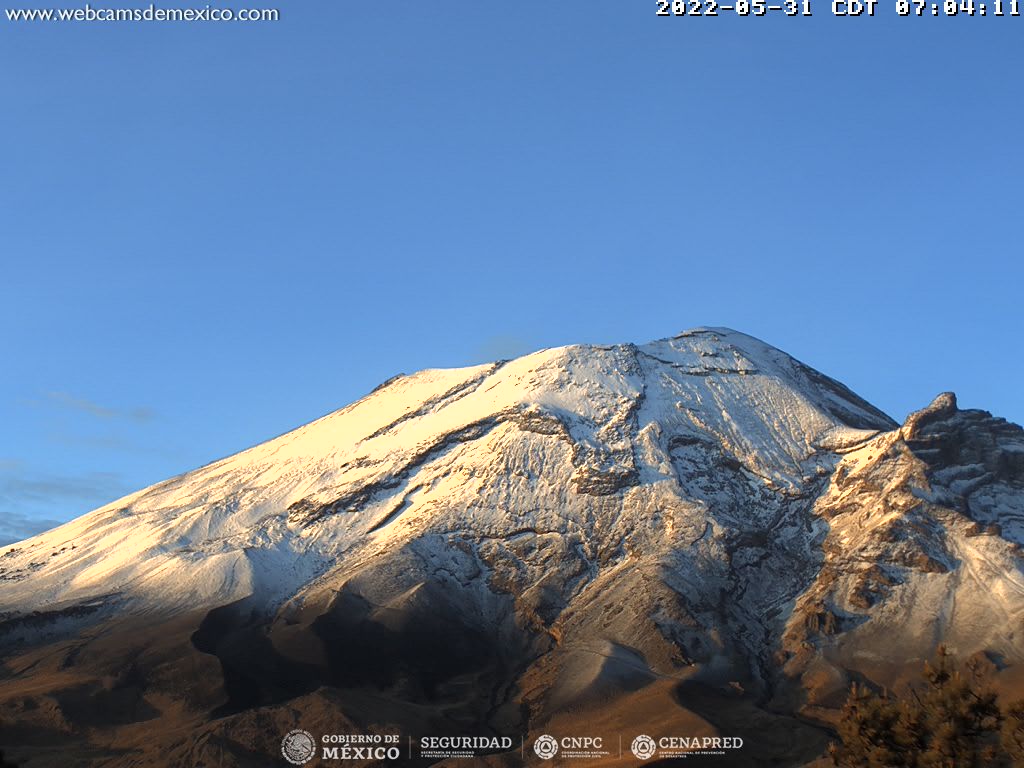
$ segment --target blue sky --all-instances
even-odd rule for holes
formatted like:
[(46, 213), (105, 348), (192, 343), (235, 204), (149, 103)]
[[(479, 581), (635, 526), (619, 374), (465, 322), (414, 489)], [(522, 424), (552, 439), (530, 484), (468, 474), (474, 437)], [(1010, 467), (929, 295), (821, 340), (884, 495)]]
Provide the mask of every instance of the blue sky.
[(812, 18), (655, 18), (655, 3), (592, 2), (437, 3), (286, 0), (280, 22), (252, 25), (16, 24), (0, 20), (0, 65), (5, 107), (0, 129), (0, 538), (22, 535), (283, 432), (352, 401), (400, 370), (464, 365), (564, 343), (644, 341), (698, 325), (726, 325), (754, 334), (841, 380), (900, 420), (942, 390), (957, 390), (961, 403), (1024, 422), (1021, 398), (1021, 180), (1024, 176), (1021, 18), (899, 18), (888, 4), (873, 18), (837, 19), (817, 0)]

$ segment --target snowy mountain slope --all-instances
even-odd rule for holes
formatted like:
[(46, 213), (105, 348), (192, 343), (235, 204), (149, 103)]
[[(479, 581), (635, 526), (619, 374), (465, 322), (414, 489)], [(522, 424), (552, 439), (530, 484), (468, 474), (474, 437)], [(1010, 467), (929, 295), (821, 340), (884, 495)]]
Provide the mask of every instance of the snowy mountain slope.
[[(167, 606), (246, 594), (259, 586), (285, 594), (325, 566), (314, 561), (361, 544), (403, 503), (421, 509), (431, 496), (422, 466), (449, 460), (509, 435), (558, 453), (581, 493), (600, 495), (631, 485), (672, 479), (664, 460), (670, 440), (701, 440), (717, 448), (772, 485), (793, 489), (800, 485), (807, 461), (819, 443), (860, 437), (849, 425), (877, 430), (891, 425), (883, 415), (840, 388), (821, 390), (801, 365), (749, 337), (726, 331), (699, 331), (642, 347), (549, 349), (512, 362), (450, 371), (428, 371), (395, 380), (355, 404), (272, 441), (122, 499), (58, 529), (1, 551), (6, 603), (12, 608), (119, 592)], [(274, 586), (261, 582), (261, 563), (273, 569)], [(294, 572), (289, 582), (278, 570), (285, 567)], [(358, 512), (327, 521), (334, 512)], [(293, 569), (296, 560), (311, 562)]]
[[(268, 707), (283, 722), (327, 689), (353, 721), (386, 717), (404, 727), (518, 733), (602, 708), (624, 728), (634, 708), (705, 725), (737, 706), (736, 726), (763, 740), (765, 764), (797, 764), (821, 751), (823, 732), (790, 715), (799, 712), (826, 721), (853, 674), (888, 684), (944, 640), (964, 655), (984, 651), (1010, 669), (1024, 659), (1024, 597), (1019, 547), (1024, 521), (1024, 468), (1021, 429), (944, 397), (900, 426), (845, 387), (756, 339), (727, 329), (699, 329), (645, 345), (564, 347), (490, 365), (396, 377), (356, 403), (267, 443), (127, 497), (42, 536), (0, 550), (0, 647), (7, 649), (10, 680), (28, 680), (58, 704), (25, 717), (43, 732), (73, 740), (78, 713), (60, 702), (68, 686), (102, 685), (132, 652), (135, 706), (175, 712), (194, 731), (215, 711), (221, 742), (241, 744), (246, 712)], [(129, 739), (120, 713), (100, 730), (134, 756), (158, 746)], [(0, 677), (0, 720), (13, 711), (22, 689)], [(193, 682), (212, 657), (221, 670)], [(782, 742), (757, 726), (795, 734)], [(45, 750), (25, 754), (48, 765)]]
[(848, 673), (860, 673), (871, 679), (899, 677), (928, 656), (929, 649), (942, 642), (964, 657), (981, 652), (1004, 668), (1024, 664), (1024, 583), (1021, 516), (1024, 512), (1024, 430), (981, 411), (958, 411), (955, 396), (946, 392), (925, 409), (912, 414), (901, 429), (885, 433), (846, 453), (815, 506), (815, 514), (830, 524), (823, 545), (823, 565), (814, 583), (800, 597), (783, 636), (782, 653), (788, 675), (803, 676), (811, 707), (834, 705), (845, 692)]

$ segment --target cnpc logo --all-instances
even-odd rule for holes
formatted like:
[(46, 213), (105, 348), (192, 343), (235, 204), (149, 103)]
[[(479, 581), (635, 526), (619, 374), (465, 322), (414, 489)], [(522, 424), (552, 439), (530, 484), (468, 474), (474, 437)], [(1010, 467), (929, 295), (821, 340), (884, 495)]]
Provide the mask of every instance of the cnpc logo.
[(545, 734), (535, 740), (533, 747), (535, 754), (543, 760), (553, 759), (560, 752), (577, 755), (590, 752), (603, 750), (603, 737), (580, 736), (567, 736), (557, 739), (553, 736)]
[(557, 755), (559, 747), (557, 740), (552, 736), (545, 734), (536, 739), (533, 747), (536, 755), (545, 760), (553, 758)]

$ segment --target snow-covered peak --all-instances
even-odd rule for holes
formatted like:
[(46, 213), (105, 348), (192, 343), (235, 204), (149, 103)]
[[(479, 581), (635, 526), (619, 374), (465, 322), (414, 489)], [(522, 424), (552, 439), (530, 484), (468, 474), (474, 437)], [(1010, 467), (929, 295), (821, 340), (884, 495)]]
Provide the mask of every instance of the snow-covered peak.
[[(259, 727), (240, 725), (237, 754), (252, 755), (250, 733), (267, 731), (265, 716), (276, 711), (294, 729), (306, 693), (326, 691), (332, 729), (347, 706), (392, 702), (386, 718), (412, 734), (423, 728), (422, 712), (454, 713), (430, 731), (558, 732), (563, 714), (678, 712), (688, 684), (726, 696), (767, 731), (749, 742), (769, 745), (781, 712), (827, 723), (854, 678), (890, 688), (942, 641), (960, 656), (997, 660), (1012, 681), (1024, 662), (1019, 626), (1024, 614), (1024, 584), (1019, 583), (1024, 527), (1024, 430), (981, 411), (960, 411), (947, 393), (900, 426), (835, 381), (757, 339), (727, 329), (701, 328), (643, 345), (566, 346), (492, 364), (394, 377), (354, 404), (266, 443), (126, 497), (49, 533), (0, 551), (0, 648), (14, 673), (0, 689), (0, 707), (37, 728), (78, 726), (83, 690), (109, 691), (112, 670), (128, 665), (143, 712), (191, 712), (196, 724), (215, 712), (259, 713)], [(230, 717), (217, 719), (216, 753), (202, 750), (211, 730), (191, 739), (174, 762), (141, 722), (124, 728), (146, 742), (115, 765), (214, 763), (228, 753)], [(196, 678), (209, 678), (211, 697), (194, 699)], [(771, 698), (771, 719), (756, 713)], [(277, 735), (264, 753), (280, 754)], [(210, 653), (221, 663), (197, 668)], [(45, 706), (27, 704), (29, 688)]]
[[(400, 502), (411, 489), (435, 486), (453, 458), (481, 473), (498, 458), (494, 452), (525, 450), (538, 441), (554, 438), (567, 448), (563, 466), (543, 466), (531, 471), (565, 473), (578, 492), (605, 496), (633, 486), (676, 482), (667, 456), (678, 444), (698, 444), (725, 456), (774, 489), (795, 489), (816, 469), (821, 451), (863, 440), (894, 423), (844, 387), (757, 339), (728, 329), (702, 328), (643, 345), (571, 346), (543, 350), (514, 360), (451, 370), (426, 370), (391, 380), (357, 402), (270, 441), (119, 500), (55, 530), (0, 551), (0, 565), (8, 576), (33, 573), (33, 579), (9, 578), (0, 587), (9, 602), (73, 600), (108, 592), (154, 592), (173, 602), (193, 603), (266, 589), (283, 594), (323, 568), (323, 561), (362, 543), (378, 525), (379, 510)], [(341, 511), (344, 516), (325, 522), (325, 515)]]

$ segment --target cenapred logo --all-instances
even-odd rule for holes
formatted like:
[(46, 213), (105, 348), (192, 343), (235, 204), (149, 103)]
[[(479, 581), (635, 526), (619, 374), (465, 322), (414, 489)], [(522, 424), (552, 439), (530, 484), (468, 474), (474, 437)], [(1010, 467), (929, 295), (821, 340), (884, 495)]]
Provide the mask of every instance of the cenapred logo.
[(745, 746), (742, 737), (696, 736), (669, 736), (654, 738), (646, 734), (640, 734), (633, 739), (630, 745), (630, 751), (638, 760), (648, 760), (655, 757), (662, 759), (690, 757), (696, 755), (707, 756), (724, 755), (731, 750), (740, 750)]
[(637, 759), (646, 760), (654, 756), (657, 750), (657, 745), (654, 739), (648, 735), (642, 734), (634, 739), (631, 745), (631, 751)]
[(288, 733), (282, 741), (281, 750), (283, 757), (290, 763), (294, 765), (303, 765), (312, 759), (316, 752), (316, 742), (312, 734), (304, 730), (296, 729)]
[(535, 742), (533, 747), (537, 756), (545, 760), (553, 758), (558, 752), (559, 747), (557, 741), (553, 736), (545, 734), (539, 737)]

